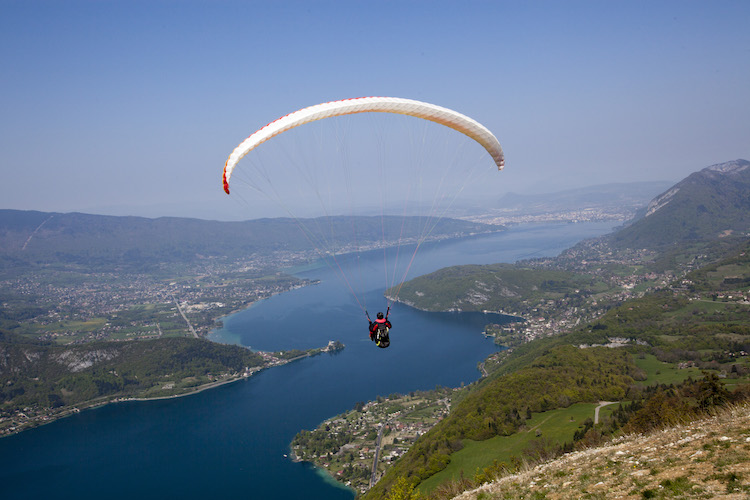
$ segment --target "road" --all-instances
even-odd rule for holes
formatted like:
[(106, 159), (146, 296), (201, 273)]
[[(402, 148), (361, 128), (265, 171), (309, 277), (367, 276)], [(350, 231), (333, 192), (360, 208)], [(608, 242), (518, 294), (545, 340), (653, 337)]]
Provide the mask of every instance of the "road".
[(176, 298), (172, 294), (172, 299), (173, 299), (176, 305), (179, 312), (187, 324), (190, 331), (196, 339), (200, 337), (198, 335), (181, 308), (179, 303)]
[(598, 406), (595, 409), (594, 423), (595, 425), (599, 423), (599, 411), (602, 407), (613, 404), (615, 404), (618, 402), (614, 402), (600, 401)]
[(376, 441), (375, 451), (374, 456), (373, 464), (369, 487), (372, 488), (376, 482), (377, 467), (378, 463), (380, 448), (384, 429), (387, 422), (382, 424), (381, 422)]
[[(375, 450), (371, 475), (370, 483), (369, 487), (372, 488), (377, 481), (377, 468), (383, 433), (386, 426), (391, 424), (394, 419), (390, 419), (380, 425), (375, 445)], [(438, 400), (444, 404), (448, 413), (450, 412), (450, 404), (448, 398), (442, 398), (444, 399)], [(400, 416), (405, 416), (417, 410), (412, 410)]]

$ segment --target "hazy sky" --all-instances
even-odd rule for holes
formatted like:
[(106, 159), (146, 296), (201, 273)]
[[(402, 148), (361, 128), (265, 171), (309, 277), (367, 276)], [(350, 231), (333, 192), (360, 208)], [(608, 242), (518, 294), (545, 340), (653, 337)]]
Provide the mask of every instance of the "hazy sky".
[(497, 192), (544, 192), (603, 183), (654, 180), (676, 181), (708, 165), (750, 156), (750, 7), (749, 1), (335, 1), (67, 1), (0, 0), (0, 208), (144, 215), (180, 215), (207, 218), (232, 218), (237, 215), (221, 188), (221, 170), (230, 151), (249, 134), (278, 117), (305, 106), (348, 97), (384, 95), (417, 99), (452, 108), (477, 119), (494, 132), (504, 147), (507, 165)]

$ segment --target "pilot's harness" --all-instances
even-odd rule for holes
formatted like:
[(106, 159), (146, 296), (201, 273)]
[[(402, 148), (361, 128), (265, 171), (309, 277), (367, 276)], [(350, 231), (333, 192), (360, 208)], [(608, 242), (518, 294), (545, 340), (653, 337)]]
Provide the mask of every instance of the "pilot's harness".
[[(385, 348), (390, 345), (389, 334), (389, 328), (384, 324), (388, 319), (390, 309), (389, 305), (385, 317), (381, 323), (376, 320), (377, 325), (378, 325), (375, 336), (375, 342), (378, 347)], [(373, 323), (369, 316), (369, 312), (365, 311), (368, 320), (371, 325)]]

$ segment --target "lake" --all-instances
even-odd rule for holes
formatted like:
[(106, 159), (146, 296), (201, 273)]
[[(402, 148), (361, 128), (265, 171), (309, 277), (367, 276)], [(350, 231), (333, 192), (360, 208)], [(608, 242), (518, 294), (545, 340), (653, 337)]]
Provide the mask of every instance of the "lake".
[[(472, 383), (479, 378), (478, 363), (499, 348), (480, 334), (485, 323), (510, 321), (502, 315), (475, 313), (428, 313), (397, 304), (391, 308), (391, 348), (379, 349), (368, 340), (366, 319), (355, 298), (326, 266), (299, 272), (300, 277), (321, 280), (318, 284), (275, 296), (227, 318), (211, 336), (214, 341), (245, 345), (258, 350), (302, 349), (323, 346), (330, 340), (341, 340), (347, 347), (341, 352), (307, 358), (264, 371), (248, 379), (185, 397), (156, 401), (119, 403), (92, 410), (0, 440), (0, 498), (181, 498), (186, 499), (228, 496), (255, 499), (270, 498), (351, 499), (354, 495), (308, 464), (291, 462), (286, 456), (289, 443), (300, 429), (314, 429), (321, 421), (382, 395)], [(424, 245), (410, 271), (410, 278), (450, 265), (510, 262), (525, 258), (554, 255), (583, 239), (607, 233), (616, 223), (519, 225), (501, 233)], [(384, 279), (370, 279), (384, 258), (381, 250), (360, 255), (357, 264), (369, 285), (357, 297), (370, 314), (385, 308)]]

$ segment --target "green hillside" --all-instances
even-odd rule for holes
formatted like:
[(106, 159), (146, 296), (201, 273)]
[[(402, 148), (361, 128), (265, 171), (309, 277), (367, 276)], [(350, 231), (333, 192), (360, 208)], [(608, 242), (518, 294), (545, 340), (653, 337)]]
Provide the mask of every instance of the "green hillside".
[(62, 347), (38, 342), (29, 342), (19, 336), (0, 332), (0, 408), (7, 409), (28, 406), (50, 407), (71, 406), (99, 398), (165, 395), (178, 394), (215, 380), (220, 374), (239, 373), (248, 368), (261, 366), (264, 362), (260, 355), (239, 346), (219, 344), (200, 339), (178, 338), (157, 339), (141, 342), (97, 342)]
[(187, 394), (224, 383), (242, 379), (265, 367), (287, 362), (298, 357), (318, 354), (322, 349), (296, 350), (272, 353), (257, 353), (241, 346), (220, 344), (203, 339), (187, 338), (166, 338), (127, 342), (91, 342), (83, 344), (60, 346), (46, 342), (29, 340), (25, 337), (0, 330), (0, 437), (51, 421), (82, 409), (124, 399), (170, 397)]
[(721, 238), (731, 234), (750, 234), (750, 162), (742, 159), (712, 166), (692, 174), (652, 201), (649, 205), (644, 216), (629, 226), (615, 233), (612, 237), (612, 245), (621, 248), (661, 248), (692, 241)]
[[(530, 269), (508, 264), (456, 266), (442, 269), (406, 282), (401, 289), (399, 295), (400, 301), (417, 308), (430, 311), (460, 310), (465, 311), (498, 311), (520, 315), (529, 314), (540, 302), (564, 300), (574, 305), (589, 296), (606, 291), (611, 287), (603, 280), (595, 276), (561, 270), (544, 270)], [(394, 294), (397, 290), (391, 289), (385, 294)]]
[(420, 482), (443, 470), (451, 462), (451, 455), (464, 447), (464, 440), (481, 441), (497, 436), (510, 436), (526, 423), (527, 413), (546, 411), (581, 402), (593, 402), (605, 399), (621, 399), (640, 372), (626, 352), (612, 352), (605, 348), (581, 350), (569, 345), (559, 345), (537, 357), (534, 362), (511, 374), (486, 380), (470, 390), (464, 399), (452, 409), (451, 414), (418, 440), (408, 452), (367, 494), (364, 498), (382, 498), (393, 481), (400, 477), (411, 477)]

